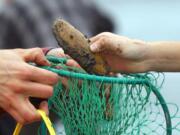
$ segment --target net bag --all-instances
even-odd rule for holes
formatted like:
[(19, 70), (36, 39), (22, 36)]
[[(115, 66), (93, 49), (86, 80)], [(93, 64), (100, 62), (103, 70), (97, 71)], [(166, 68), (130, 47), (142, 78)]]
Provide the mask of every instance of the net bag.
[[(159, 87), (157, 85), (157, 78), (153, 77), (151, 73), (142, 74), (122, 75), (118, 77), (111, 77), (92, 75), (85, 73), (83, 70), (71, 67), (65, 65), (67, 59), (52, 57), (54, 56), (48, 56), (48, 60), (52, 62), (52, 67), (41, 67), (54, 72), (67, 79), (67, 84), (65, 85), (60, 81), (54, 88), (54, 92), (53, 96), (48, 100), (49, 104), (50, 112), (53, 112), (60, 118), (64, 125), (66, 135), (171, 135), (173, 130), (179, 131), (178, 127), (179, 123), (172, 126), (171, 120), (176, 117), (177, 113), (170, 115), (167, 104), (164, 99), (161, 95), (159, 91)], [(45, 135), (46, 133), (46, 128), (42, 125), (38, 133)]]

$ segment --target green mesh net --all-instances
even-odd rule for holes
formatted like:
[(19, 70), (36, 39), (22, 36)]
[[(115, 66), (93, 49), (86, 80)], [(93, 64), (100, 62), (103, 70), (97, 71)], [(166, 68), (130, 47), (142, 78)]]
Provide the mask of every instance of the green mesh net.
[[(82, 70), (66, 66), (66, 59), (49, 56), (48, 58), (52, 63), (52, 67), (42, 67), (65, 77), (67, 80), (67, 84), (65, 85), (60, 81), (54, 88), (54, 94), (49, 100), (49, 104), (50, 112), (54, 112), (63, 123), (65, 128), (66, 135), (171, 135), (175, 130), (177, 134), (180, 132), (179, 127), (179, 122), (172, 123), (173, 119), (178, 119), (177, 114), (178, 110), (174, 113), (170, 114), (167, 104), (159, 92), (159, 88), (157, 84), (157, 78), (153, 75), (149, 73), (143, 74), (122, 75), (118, 77), (110, 77), (91, 75), (87, 74)], [(45, 126), (42, 124), (38, 134), (46, 135), (47, 133)], [(175, 106), (177, 109), (179, 108)], [(57, 133), (57, 135), (61, 133)]]

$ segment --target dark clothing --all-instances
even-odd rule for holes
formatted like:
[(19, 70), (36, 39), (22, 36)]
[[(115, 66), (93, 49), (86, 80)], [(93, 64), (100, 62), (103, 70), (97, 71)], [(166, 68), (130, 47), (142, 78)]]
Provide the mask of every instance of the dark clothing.
[(39, 46), (40, 47), (49, 46), (56, 47), (57, 45), (52, 33), (52, 25), (54, 20), (59, 17), (64, 19), (68, 21), (87, 36), (91, 36), (99, 33), (105, 31), (112, 31), (113, 28), (110, 20), (99, 12), (94, 4), (89, 0), (14, 0), (10, 1), (4, 4), (3, 8), (0, 14), (0, 48), (27, 48)]

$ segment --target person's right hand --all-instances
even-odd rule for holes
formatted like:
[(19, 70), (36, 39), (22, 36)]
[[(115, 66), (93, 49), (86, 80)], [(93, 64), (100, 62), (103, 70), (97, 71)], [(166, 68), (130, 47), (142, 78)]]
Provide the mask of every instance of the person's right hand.
[(90, 48), (92, 52), (97, 53), (99, 53), (106, 62), (110, 68), (111, 72), (131, 73), (140, 72), (144, 72), (148, 70), (145, 59), (146, 59), (146, 53), (148, 45), (143, 41), (140, 40), (130, 39), (126, 37), (116, 35), (111, 33), (105, 32), (91, 38), (91, 44)]
[[(39, 65), (47, 66), (51, 64), (47, 61), (41, 49), (39, 48), (34, 48), (32, 49), (21, 49), (5, 50), (1, 50), (0, 53), (0, 108), (1, 108), (7, 112), (15, 118), (15, 120), (23, 124), (23, 123), (27, 123), (39, 120), (40, 116), (37, 112), (35, 107), (30, 103), (29, 98), (29, 97), (46, 98), (52, 96), (53, 92), (53, 86), (58, 80), (58, 75), (49, 71), (35, 67), (25, 62), (33, 62)], [(40, 105), (40, 108), (48, 113), (48, 111), (47, 102), (43, 101)]]

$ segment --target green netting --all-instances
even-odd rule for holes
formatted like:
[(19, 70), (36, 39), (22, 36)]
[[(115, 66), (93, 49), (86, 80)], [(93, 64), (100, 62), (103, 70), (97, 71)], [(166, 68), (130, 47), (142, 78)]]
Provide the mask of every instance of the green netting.
[[(157, 84), (157, 78), (153, 75), (149, 73), (143, 74), (122, 75), (118, 77), (110, 77), (91, 75), (87, 74), (82, 70), (66, 66), (66, 59), (60, 59), (50, 56), (48, 58), (52, 63), (52, 67), (41, 67), (47, 69), (67, 78), (68, 83), (65, 87), (60, 80), (54, 88), (54, 94), (49, 100), (49, 105), (50, 111), (55, 113), (62, 121), (64, 125), (65, 129), (66, 135), (171, 135), (173, 131), (180, 132), (179, 127), (179, 120), (172, 124), (172, 119), (178, 119), (177, 114), (178, 110), (174, 113), (170, 114), (168, 108), (167, 104), (159, 92), (159, 88)], [(46, 130), (42, 123), (39, 134), (46, 135)], [(60, 69), (55, 69), (58, 67)]]

